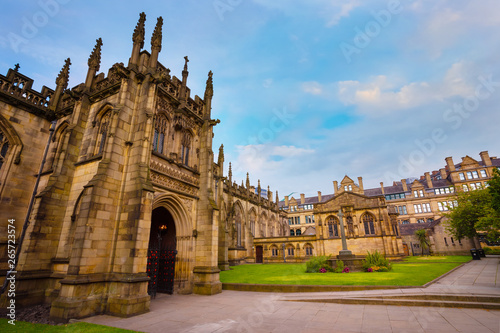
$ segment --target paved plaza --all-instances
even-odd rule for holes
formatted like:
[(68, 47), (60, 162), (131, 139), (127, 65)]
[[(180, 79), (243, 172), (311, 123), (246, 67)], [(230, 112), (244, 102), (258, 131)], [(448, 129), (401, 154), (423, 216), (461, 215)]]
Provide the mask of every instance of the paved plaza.
[(129, 318), (120, 318), (104, 315), (87, 318), (83, 321), (139, 331), (171, 333), (176, 332), (284, 332), (288, 333), (301, 332), (448, 332), (500, 332), (500, 311), (474, 308), (428, 307), (329, 303), (328, 298), (357, 297), (375, 297), (401, 295), (429, 295), (492, 296), (500, 297), (500, 266), (498, 257), (488, 257), (478, 261), (471, 261), (426, 288), (418, 288), (341, 292), (303, 293), (272, 293), (225, 291), (215, 296), (185, 295), (170, 295), (160, 294), (151, 303), (151, 311), (145, 314)]

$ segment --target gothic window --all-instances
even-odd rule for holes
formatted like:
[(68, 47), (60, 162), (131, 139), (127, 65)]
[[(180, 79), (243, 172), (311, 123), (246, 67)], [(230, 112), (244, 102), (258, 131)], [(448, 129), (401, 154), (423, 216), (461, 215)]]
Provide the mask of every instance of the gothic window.
[(294, 256), (294, 247), (290, 246), (287, 248), (288, 256)]
[(295, 236), (295, 231), (292, 229), (290, 229), (290, 236)]
[(184, 165), (188, 166), (189, 161), (189, 157), (191, 142), (191, 135), (187, 132), (186, 131), (183, 135), (181, 143), (181, 160)]
[(99, 122), (99, 125), (96, 144), (95, 155), (98, 155), (103, 153), (107, 137), (109, 133), (110, 128), (111, 116), (111, 110), (109, 110), (105, 113), (104, 113)]
[(301, 235), (301, 231), (302, 230), (298, 229), (295, 231), (295, 235), (297, 236)]
[(274, 246), (271, 248), (272, 254), (273, 257), (277, 257), (278, 255), (278, 248)]
[(368, 235), (374, 235), (375, 233), (374, 223), (374, 219), (372, 215), (370, 214), (364, 214), (362, 218), (362, 220), (364, 224), (365, 234)]
[(6, 135), (0, 130), (0, 171), (2, 167), (6, 160), (6, 156), (9, 149), (9, 142), (7, 139)]
[(339, 229), (338, 220), (335, 218), (331, 216), (332, 217), (329, 217), (327, 221), (329, 234), (329, 238), (338, 237), (339, 237)]
[(312, 256), (313, 254), (313, 249), (311, 245), (306, 245), (305, 248), (306, 256)]
[(168, 122), (167, 118), (163, 115), (159, 115), (155, 123), (155, 126), (153, 142), (153, 151), (157, 152), (164, 155), (165, 151), (164, 147), (165, 145), (165, 139), (167, 138), (168, 128)]

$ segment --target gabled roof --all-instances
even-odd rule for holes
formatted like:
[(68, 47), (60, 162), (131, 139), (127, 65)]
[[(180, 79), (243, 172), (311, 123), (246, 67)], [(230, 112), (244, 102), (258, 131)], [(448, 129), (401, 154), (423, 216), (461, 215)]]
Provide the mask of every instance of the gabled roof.
[(438, 219), (437, 219), (432, 222), (420, 223), (400, 224), (400, 231), (401, 235), (414, 235), (416, 230), (425, 229), (431, 229), (442, 221), (442, 217)]

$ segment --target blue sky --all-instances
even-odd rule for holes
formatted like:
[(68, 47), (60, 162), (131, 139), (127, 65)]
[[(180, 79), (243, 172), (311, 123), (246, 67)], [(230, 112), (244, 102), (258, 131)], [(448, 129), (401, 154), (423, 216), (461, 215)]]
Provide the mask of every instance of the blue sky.
[(373, 1), (279, 0), (142, 1), (138, 2), (57, 0), (23, 1), (3, 0), (0, 24), (0, 72), (4, 74), (18, 62), (21, 72), (35, 79), (35, 90), (44, 85), (54, 88), (56, 77), (67, 57), (71, 57), (70, 86), (74, 86), (85, 80), (88, 57), (98, 37), (103, 39), (101, 71), (106, 72), (116, 62), (127, 63), (132, 47), (131, 34), (142, 11), (147, 14), (145, 50), (150, 50), (149, 40), (158, 16), (163, 16), (163, 47), (158, 60), (180, 78), (185, 55), (190, 59), (188, 84), (193, 95), (203, 95), (208, 70), (214, 71), (213, 117), (223, 121), (215, 128), (214, 153), (222, 142), (225, 146), (226, 170), (229, 160), (233, 163), (233, 177), (239, 183), (250, 173), (250, 182), (279, 191), (281, 197), (292, 192), (315, 195), (317, 191), (333, 193), (332, 180), (340, 181), (346, 174), (355, 180), (362, 175), (366, 188), (422, 174), (444, 166), (444, 158), (452, 155), (457, 163), (465, 154), (479, 160), (479, 151), (488, 150), (492, 156), (500, 154), (498, 139), (500, 119), (500, 38), (500, 2), (493, 0), (472, 1), (454, 0)]

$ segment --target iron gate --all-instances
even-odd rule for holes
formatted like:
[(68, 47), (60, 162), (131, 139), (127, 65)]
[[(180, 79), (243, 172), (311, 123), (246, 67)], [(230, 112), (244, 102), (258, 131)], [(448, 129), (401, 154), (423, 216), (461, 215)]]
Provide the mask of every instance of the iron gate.
[(148, 294), (155, 298), (157, 292), (164, 293), (173, 294), (173, 290), (175, 273), (175, 261), (177, 250), (161, 250), (157, 248), (150, 248), (148, 252), (147, 273), (150, 278), (148, 285)]

